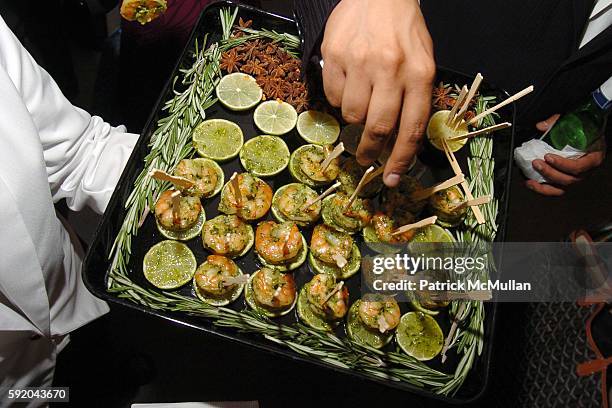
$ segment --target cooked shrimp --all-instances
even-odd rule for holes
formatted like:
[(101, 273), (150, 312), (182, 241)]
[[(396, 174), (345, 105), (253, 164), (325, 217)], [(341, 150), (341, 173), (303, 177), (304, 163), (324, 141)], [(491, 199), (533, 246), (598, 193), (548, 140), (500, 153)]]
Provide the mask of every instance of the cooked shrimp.
[(334, 147), (331, 145), (325, 145), (322, 150), (319, 146), (310, 146), (304, 149), (298, 159), (299, 166), (303, 173), (309, 178), (314, 181), (321, 182), (328, 182), (336, 179), (340, 170), (340, 159), (339, 157), (332, 160), (325, 170), (323, 170), (321, 165), (329, 153), (331, 153)]
[(216, 169), (208, 160), (202, 159), (184, 159), (179, 162), (174, 171), (174, 175), (185, 178), (191, 181), (195, 184), (188, 192), (190, 194), (199, 197), (209, 197), (214, 191), (219, 180), (219, 175)]
[(303, 210), (302, 207), (310, 201), (317, 198), (317, 193), (306, 185), (294, 183), (285, 187), (278, 198), (278, 208), (282, 215), (288, 219), (295, 221), (308, 222), (313, 222), (317, 220), (320, 214), (321, 208), (321, 203), (320, 201)]
[(382, 333), (385, 333), (396, 328), (400, 322), (401, 312), (398, 304), (394, 299), (377, 300), (368, 300), (362, 299), (358, 308), (358, 314), (363, 323), (369, 328), (378, 330)]
[(155, 205), (155, 216), (161, 226), (169, 230), (176, 231), (182, 231), (187, 229), (194, 225), (198, 220), (202, 208), (201, 203), (199, 198), (191, 196), (178, 196), (178, 208), (175, 209), (173, 203), (174, 199), (173, 195), (178, 192), (175, 190), (167, 190), (161, 194)]
[(143, 25), (158, 17), (165, 12), (167, 8), (167, 4), (165, 0), (124, 0), (121, 6), (120, 11), (121, 16), (130, 21), (137, 21)]
[(252, 283), (254, 296), (258, 303), (266, 307), (278, 309), (279, 308), (286, 308), (290, 306), (294, 303), (296, 296), (296, 286), (292, 274), (285, 274), (275, 269), (267, 268), (262, 268), (253, 277)]
[(384, 198), (386, 205), (392, 208), (403, 209), (401, 210), (408, 211), (414, 215), (418, 215), (426, 204), (427, 203), (427, 199), (417, 201), (412, 198), (412, 194), (424, 188), (417, 179), (411, 176), (403, 175), (398, 186), (397, 187), (386, 190)]
[(316, 226), (313, 231), (311, 239), (311, 244), (310, 249), (315, 257), (323, 262), (335, 264), (342, 268), (345, 265), (351, 254), (353, 242), (352, 237), (348, 234), (337, 231), (326, 225), (322, 224)]
[(256, 231), (255, 246), (258, 253), (263, 259), (272, 264), (278, 264), (295, 258), (303, 247), (303, 240), (298, 228), (295, 223), (290, 221), (279, 223), (272, 221), (264, 221), (259, 224)]
[(397, 243), (410, 241), (415, 234), (415, 230), (410, 230), (404, 233), (396, 235), (391, 235), (396, 228), (402, 226), (397, 224), (393, 218), (381, 212), (377, 212), (372, 218), (370, 222), (375, 231), (377, 236), (381, 242), (388, 243)]
[(233, 182), (227, 183), (224, 189), (219, 206), (219, 210), (227, 214), (236, 214), (243, 219), (248, 220), (254, 220), (263, 217), (270, 208), (272, 200), (272, 188), (262, 180), (255, 177), (249, 173), (241, 173), (236, 176), (239, 187), (240, 196), (237, 200)]
[[(341, 168), (337, 179), (342, 183), (341, 190), (350, 196), (355, 190), (358, 184), (364, 175), (367, 168), (360, 166), (354, 157), (352, 157), (345, 160)], [(382, 179), (380, 176), (371, 181), (363, 187), (359, 194), (360, 197), (371, 197), (378, 193), (382, 187)]]
[(198, 288), (202, 291), (211, 296), (223, 296), (232, 291), (236, 286), (235, 278), (240, 274), (238, 267), (232, 260), (226, 257), (218, 255), (210, 255), (204, 263), (199, 266), (195, 274), (195, 281)]
[(329, 319), (334, 320), (341, 319), (346, 315), (348, 308), (348, 299), (349, 295), (348, 290), (341, 282), (337, 284), (334, 276), (326, 274), (319, 274), (314, 276), (307, 286), (307, 297), (310, 306), (314, 313)]
[[(372, 214), (372, 207), (369, 200), (357, 197), (353, 202), (350, 207), (343, 211), (342, 214), (347, 217), (355, 219), (359, 221), (364, 225), (370, 222)], [(344, 209), (350, 198), (349, 196), (341, 192), (335, 195), (333, 199), (333, 205), (340, 210)]]
[(202, 234), (204, 246), (218, 255), (232, 256), (241, 253), (249, 243), (251, 232), (251, 227), (235, 215), (220, 215), (204, 223)]

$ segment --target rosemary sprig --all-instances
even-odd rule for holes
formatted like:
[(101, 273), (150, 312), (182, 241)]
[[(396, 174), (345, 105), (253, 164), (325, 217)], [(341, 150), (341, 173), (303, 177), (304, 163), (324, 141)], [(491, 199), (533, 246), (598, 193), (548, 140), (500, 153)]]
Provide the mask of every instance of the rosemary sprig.
[[(181, 69), (173, 84), (173, 97), (164, 104), (165, 116), (159, 120), (149, 143), (150, 151), (145, 160), (144, 168), (134, 183), (134, 188), (126, 202), (127, 213), (110, 254), (112, 261), (108, 279), (108, 291), (118, 296), (157, 310), (182, 312), (209, 319), (217, 326), (230, 328), (256, 335), (288, 348), (301, 355), (318, 359), (336, 367), (354, 370), (392, 381), (401, 381), (442, 394), (453, 394), (465, 380), (477, 355), (481, 353), (483, 345), (484, 308), (480, 302), (468, 302), (458, 319), (462, 322), (452, 339), (452, 345), (462, 357), (453, 375), (438, 371), (400, 351), (388, 352), (358, 345), (345, 338), (339, 338), (333, 334), (310, 329), (299, 323), (290, 326), (278, 324), (255, 312), (212, 307), (194, 298), (171, 292), (160, 292), (140, 287), (128, 277), (128, 265), (131, 254), (131, 241), (158, 195), (168, 184), (153, 180), (147, 175), (153, 167), (169, 171), (182, 159), (193, 154), (190, 138), (192, 130), (205, 116), (206, 109), (216, 102), (213, 91), (220, 78), (219, 61), (222, 52), (252, 39), (267, 39), (280, 44), (289, 53), (297, 57), (300, 38), (289, 34), (234, 26), (237, 10), (222, 9), (220, 13), (222, 39), (205, 49), (200, 49), (197, 42), (192, 55), (192, 65)], [(470, 142), (469, 169), (474, 192), (478, 195), (493, 193), (492, 141), (485, 136)], [(493, 200), (486, 211), (488, 223), (477, 227), (475, 220), (468, 218), (459, 240), (473, 242), (480, 240), (493, 241), (496, 227), (497, 202)], [(482, 97), (476, 103), (476, 112), (485, 110), (490, 98)], [(451, 304), (451, 315), (458, 314), (458, 302)], [(479, 125), (484, 126), (495, 119), (488, 115)], [(238, 37), (232, 37), (232, 30), (241, 30), (244, 34)], [(203, 44), (208, 43), (205, 36)]]

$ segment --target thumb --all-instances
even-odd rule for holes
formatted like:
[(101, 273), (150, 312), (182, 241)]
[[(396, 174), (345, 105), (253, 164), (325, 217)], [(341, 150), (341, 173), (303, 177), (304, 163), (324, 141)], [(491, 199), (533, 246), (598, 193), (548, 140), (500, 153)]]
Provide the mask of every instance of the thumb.
[(541, 131), (544, 132), (550, 129), (556, 122), (559, 118), (561, 114), (554, 114), (547, 119), (536, 124), (536, 128)]

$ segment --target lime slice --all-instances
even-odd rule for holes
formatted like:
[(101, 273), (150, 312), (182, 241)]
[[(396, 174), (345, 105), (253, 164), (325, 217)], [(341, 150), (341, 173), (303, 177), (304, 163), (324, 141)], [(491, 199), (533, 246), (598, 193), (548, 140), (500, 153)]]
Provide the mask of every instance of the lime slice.
[(300, 234), (302, 238), (302, 248), (294, 258), (281, 264), (274, 264), (267, 261), (256, 251), (257, 257), (262, 264), (267, 267), (279, 270), (279, 271), (286, 272), (294, 270), (300, 267), (305, 261), (308, 254), (308, 248), (306, 240), (302, 234)]
[(303, 139), (309, 143), (323, 145), (334, 144), (338, 138), (340, 131), (340, 127), (338, 121), (332, 116), (326, 113), (312, 110), (308, 110), (300, 114), (297, 121), (297, 128), (298, 132)]
[(350, 308), (348, 313), (346, 329), (347, 335), (350, 339), (352, 341), (359, 344), (379, 349), (388, 344), (393, 339), (393, 332), (380, 333), (380, 331), (372, 330), (365, 326), (359, 317), (358, 310), (361, 300), (357, 300)]
[(332, 331), (335, 326), (337, 326), (338, 322), (331, 322), (326, 320), (314, 313), (309, 303), (307, 293), (306, 294), (307, 288), (310, 283), (306, 283), (299, 292), (297, 303), (297, 315), (302, 322), (308, 326), (316, 330), (327, 331)]
[(263, 91), (252, 76), (242, 73), (232, 73), (221, 78), (216, 88), (216, 93), (217, 97), (221, 103), (230, 110), (241, 111), (252, 108), (259, 103), (263, 95)]
[(361, 136), (364, 130), (364, 126), (360, 124), (349, 124), (343, 128), (340, 134), (339, 139), (343, 144), (346, 152), (352, 155), (355, 155), (361, 138)]
[(242, 131), (238, 125), (230, 121), (222, 119), (212, 119), (201, 122), (194, 130), (192, 136), (194, 146), (199, 155), (217, 161), (227, 161), (237, 156), (243, 144), (243, 135)]
[(329, 177), (327, 179), (317, 180), (314, 179), (305, 172), (300, 165), (300, 163), (306, 154), (307, 156), (311, 155), (324, 157), (327, 156), (323, 147), (315, 144), (307, 144), (299, 147), (291, 154), (289, 164), (289, 171), (293, 178), (297, 181), (311, 187), (316, 187), (326, 185), (332, 183), (338, 175), (331, 170), (332, 166), (328, 167), (325, 177)]
[(174, 240), (185, 241), (192, 239), (200, 234), (203, 226), (206, 220), (205, 212), (203, 207), (202, 207), (196, 223), (192, 226), (185, 230), (181, 231), (176, 231), (170, 230), (162, 226), (156, 218), (156, 224), (159, 232), (166, 238)]
[(396, 332), (396, 340), (401, 349), (407, 354), (421, 361), (431, 360), (439, 354), (442, 349), (444, 340), (443, 332), (434, 318), (429, 315), (418, 312), (408, 312), (402, 316), (401, 320)]
[(252, 138), (245, 143), (240, 152), (240, 160), (243, 167), (248, 171), (257, 176), (263, 177), (276, 175), (286, 168), (289, 162), (290, 152), (285, 142), (280, 138), (276, 136), (263, 135)]
[(175, 241), (167, 240), (158, 243), (148, 250), (143, 260), (143, 273), (146, 279), (154, 286), (161, 289), (174, 289), (184, 285), (194, 276), (197, 264), (195, 257), (191, 250), (185, 244)]
[(294, 308), (297, 302), (297, 297), (296, 295), (293, 304), (289, 307), (285, 309), (272, 310), (264, 307), (259, 304), (256, 300), (253, 291), (253, 287), (252, 282), (255, 276), (259, 273), (259, 270), (250, 276), (248, 281), (245, 287), (245, 300), (248, 305), (254, 310), (270, 318), (283, 316), (291, 312)]
[(431, 117), (427, 127), (426, 132), (428, 139), (433, 146), (442, 151), (444, 151), (442, 139), (446, 139), (448, 145), (451, 150), (455, 152), (465, 145), (468, 139), (457, 140), (453, 141), (448, 139), (455, 137), (464, 135), (468, 133), (468, 127), (466, 122), (462, 121), (455, 129), (446, 124), (450, 111), (446, 110), (435, 112)]
[(446, 243), (451, 243), (456, 241), (453, 236), (448, 230), (443, 228), (438, 225), (433, 224), (422, 228), (418, 229), (415, 235), (411, 241), (411, 243), (415, 242), (422, 243), (435, 243), (439, 242)]
[(264, 133), (272, 135), (282, 135), (287, 133), (294, 128), (297, 120), (297, 111), (289, 104), (279, 100), (274, 100), (261, 103), (255, 110), (254, 115), (254, 121), (256, 126)]
[(347, 279), (359, 272), (361, 264), (361, 253), (357, 244), (353, 243), (350, 258), (349, 256), (348, 262), (345, 266), (341, 268), (336, 265), (323, 262), (319, 260), (310, 251), (308, 258), (310, 267), (315, 274), (326, 274), (335, 276), (338, 279)]

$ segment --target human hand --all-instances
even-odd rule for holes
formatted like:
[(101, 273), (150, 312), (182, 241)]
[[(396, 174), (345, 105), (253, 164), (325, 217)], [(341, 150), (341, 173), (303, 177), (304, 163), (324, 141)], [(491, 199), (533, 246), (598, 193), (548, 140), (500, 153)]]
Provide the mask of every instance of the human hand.
[[(581, 180), (580, 176), (584, 173), (599, 166), (603, 161), (605, 154), (604, 138), (601, 138), (598, 150), (589, 152), (577, 159), (569, 159), (553, 154), (546, 154), (543, 160), (537, 159), (532, 162), (533, 168), (549, 181), (546, 183), (539, 183), (534, 180), (528, 180), (525, 185), (532, 190), (544, 195), (551, 196), (560, 196), (564, 194), (567, 187)], [(561, 115), (555, 114), (546, 120), (536, 124), (537, 129), (544, 132), (554, 125)]]
[(387, 186), (393, 187), (397, 185), (401, 174), (407, 171), (418, 148), (428, 121), (431, 104), (431, 94), (435, 71), (433, 45), (417, 0), (342, 0), (330, 15), (325, 29), (321, 50), (324, 61), (323, 74), (324, 91), (331, 106), (341, 107), (343, 118), (350, 123), (366, 123), (357, 151), (357, 160), (362, 165), (368, 165), (376, 160), (397, 126), (398, 132), (393, 149), (385, 168), (383, 180)]

